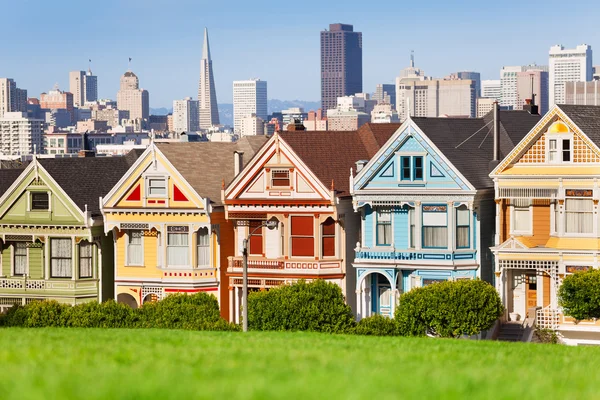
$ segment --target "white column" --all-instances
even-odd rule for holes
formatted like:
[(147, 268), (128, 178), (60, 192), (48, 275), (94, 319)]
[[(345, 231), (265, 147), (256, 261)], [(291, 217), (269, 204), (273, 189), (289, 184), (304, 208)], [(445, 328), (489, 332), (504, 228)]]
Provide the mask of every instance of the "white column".
[(421, 211), (422, 206), (421, 202), (415, 202), (415, 230), (414, 238), (416, 243), (414, 247), (417, 251), (422, 249), (422, 209)]
[(448, 244), (447, 246), (448, 250), (455, 250), (455, 245), (454, 237), (455, 225), (454, 221), (455, 219), (455, 211), (453, 202), (447, 202), (447, 222), (448, 240)]
[(361, 320), (363, 315), (362, 308), (362, 290), (359, 288), (357, 288), (355, 292), (356, 294), (356, 302), (357, 316), (357, 320), (360, 321)]
[(364, 310), (363, 314), (363, 318), (371, 315), (371, 311), (370, 309), (372, 306), (372, 298), (370, 297), (370, 293), (371, 291), (369, 287), (366, 287), (366, 281), (365, 283), (365, 287), (363, 290), (364, 295), (363, 310)]
[(234, 303), (235, 299), (234, 296), (234, 292), (235, 288), (234, 287), (230, 287), (229, 290), (229, 321), (232, 322), (234, 321), (234, 308), (235, 310)]
[[(495, 246), (498, 246), (500, 243), (500, 231), (501, 227), (500, 216), (500, 202), (503, 200), (496, 200), (495, 203), (495, 208), (496, 212), (495, 219), (495, 228), (496, 226), (495, 233), (495, 238), (494, 243), (495, 241)], [(477, 252), (481, 254), (481, 251)]]

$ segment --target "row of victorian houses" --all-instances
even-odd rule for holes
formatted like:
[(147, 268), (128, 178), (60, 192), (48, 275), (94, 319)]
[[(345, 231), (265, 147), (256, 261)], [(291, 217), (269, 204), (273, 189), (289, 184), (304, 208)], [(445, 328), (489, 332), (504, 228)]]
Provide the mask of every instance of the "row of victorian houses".
[[(339, 285), (358, 319), (375, 314), (392, 316), (402, 293), (439, 281), (481, 278), (495, 285), (507, 309), (506, 316), (535, 317), (539, 326), (559, 330), (567, 343), (591, 343), (600, 340), (600, 323), (586, 320), (577, 324), (558, 309), (557, 290), (565, 275), (598, 266), (600, 251), (599, 183), (600, 173), (600, 107), (559, 105), (540, 118), (534, 105), (523, 111), (495, 111), (482, 118), (409, 118), (402, 124), (367, 124), (354, 132), (282, 132), (269, 137), (245, 137), (234, 143), (152, 143), (147, 149), (112, 158), (94, 157), (87, 150), (77, 159), (39, 159), (0, 171), (0, 308), (46, 298), (73, 304), (113, 298), (134, 308), (174, 293), (208, 292), (218, 297), (223, 318), (240, 322), (244, 240), (248, 239), (249, 290), (263, 290), (302, 279), (325, 279)], [(266, 220), (277, 220), (276, 229), (267, 229)]]

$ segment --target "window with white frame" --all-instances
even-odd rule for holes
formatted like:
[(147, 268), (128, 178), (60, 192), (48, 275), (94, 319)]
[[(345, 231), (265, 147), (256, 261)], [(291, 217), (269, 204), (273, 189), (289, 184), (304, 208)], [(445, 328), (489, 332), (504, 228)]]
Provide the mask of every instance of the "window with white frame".
[(514, 199), (511, 201), (512, 209), (512, 231), (515, 233), (527, 234), (531, 234), (532, 226), (532, 218), (531, 201), (528, 199)]
[(589, 234), (593, 233), (593, 200), (590, 198), (567, 198), (565, 201), (565, 233), (570, 234)]
[(416, 234), (415, 227), (415, 209), (411, 207), (411, 208), (408, 209), (409, 229), (409, 245), (408, 243), (409, 248), (415, 248), (416, 246), (416, 239), (417, 239), (415, 235)]
[(166, 197), (167, 193), (167, 182), (166, 178), (162, 177), (147, 177), (147, 189), (148, 187), (147, 193), (148, 197)]
[(129, 231), (127, 235), (127, 265), (132, 265), (139, 266), (143, 265), (143, 231)]
[(271, 171), (271, 187), (283, 187), (290, 188), (290, 171), (287, 169), (275, 169)]
[(200, 228), (197, 234), (197, 267), (206, 267), (211, 265), (210, 257), (210, 237), (208, 228), (204, 227), (205, 228)]
[(45, 211), (49, 210), (49, 196), (47, 192), (31, 192), (31, 205), (30, 209), (33, 211)]
[(470, 212), (467, 206), (462, 205), (456, 209), (456, 248), (470, 248)]
[(13, 274), (16, 276), (22, 276), (27, 274), (27, 255), (28, 257), (27, 243), (23, 242), (16, 242), (13, 247), (14, 251), (14, 269)]
[(571, 135), (566, 136), (564, 135), (553, 135), (548, 138), (548, 163), (572, 162), (572, 154)]
[(376, 242), (378, 246), (388, 246), (392, 244), (392, 214), (390, 208), (378, 208), (376, 211)]
[(167, 266), (189, 266), (189, 243), (188, 226), (171, 226), (167, 228)]
[(92, 254), (93, 245), (86, 241), (82, 241), (79, 245), (79, 278), (92, 278), (93, 274), (92, 263), (93, 265)]
[(72, 278), (72, 240), (69, 238), (54, 238), (50, 240), (51, 251), (51, 255), (50, 259), (51, 263), (51, 276), (54, 278)]
[(558, 202), (554, 201), (556, 202), (552, 203), (553, 208), (554, 216), (553, 233), (557, 234), (559, 231), (559, 225), (560, 211)]
[(447, 209), (447, 205), (422, 205), (423, 248), (448, 248)]

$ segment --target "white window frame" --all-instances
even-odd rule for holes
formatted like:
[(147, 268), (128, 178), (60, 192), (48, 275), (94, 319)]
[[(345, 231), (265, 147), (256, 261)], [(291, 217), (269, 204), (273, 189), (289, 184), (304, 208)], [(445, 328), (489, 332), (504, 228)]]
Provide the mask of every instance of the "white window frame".
[[(211, 267), (212, 265), (211, 236), (211, 231), (210, 227), (200, 227), (196, 232), (196, 266), (199, 268), (204, 268)], [(208, 264), (200, 264), (199, 261), (200, 247), (201, 249), (199, 238), (201, 238), (200, 231), (206, 229), (208, 234), (202, 236), (207, 236), (208, 246), (202, 246), (202, 248), (208, 248)]]
[[(396, 173), (398, 183), (409, 185), (413, 184), (416, 185), (421, 185), (427, 183), (428, 167), (427, 163), (428, 161), (427, 152), (396, 152)], [(418, 180), (414, 180), (414, 157), (422, 157), (423, 161), (423, 178)], [(402, 179), (402, 157), (410, 157), (410, 179)]]
[[(391, 207), (382, 206), (378, 206), (373, 208), (373, 215), (374, 213), (373, 222), (373, 235), (374, 235), (373, 239), (374, 247), (386, 249), (393, 248), (394, 246), (394, 207), (390, 206)], [(390, 244), (378, 244), (378, 215), (379, 209), (389, 210), (390, 218)]]
[[(417, 247), (418, 236), (417, 227), (417, 208), (415, 207), (408, 206), (407, 210), (408, 212), (408, 249), (416, 249)], [(414, 230), (411, 235), (411, 227), (414, 226)], [(412, 217), (413, 221), (411, 226), (411, 214), (412, 212)]]
[[(572, 164), (574, 156), (573, 146), (574, 142), (572, 133), (567, 133), (561, 134), (551, 133), (546, 135), (546, 163), (551, 165), (564, 164)], [(570, 161), (562, 161), (563, 155), (563, 140), (569, 140), (570, 144)], [(550, 161), (550, 140), (556, 140), (557, 142), (556, 151), (558, 155), (558, 160), (554, 161)]]
[[(595, 218), (594, 209), (593, 197), (565, 197), (565, 201), (563, 207), (562, 220), (563, 218), (563, 237), (573, 237), (577, 238), (578, 237), (585, 238), (592, 237), (596, 236), (596, 235), (593, 218)], [(567, 200), (588, 200), (592, 202), (592, 209), (591, 213), (592, 219), (592, 231), (589, 233), (581, 233), (567, 232), (567, 213), (568, 215), (567, 206)]]
[[(292, 173), (289, 168), (273, 168), (271, 169), (270, 170), (270, 182), (269, 189), (288, 189), (293, 186), (292, 181)], [(289, 184), (286, 186), (275, 186), (273, 183), (274, 179), (273, 174), (276, 172), (286, 172), (288, 176), (287, 178)]]
[[(145, 188), (146, 198), (159, 199), (164, 199), (168, 198), (169, 194), (169, 187), (168, 176), (162, 175), (149, 175), (145, 177)], [(150, 194), (150, 182), (154, 180), (161, 180), (165, 183), (164, 188), (165, 186), (165, 194)]]
[[(125, 236), (126, 241), (125, 244), (125, 266), (142, 267), (144, 266), (145, 253), (144, 252), (144, 230), (137, 230), (133, 229), (135, 230), (127, 230)], [(130, 263), (129, 260), (129, 244), (131, 232), (135, 232), (133, 231), (140, 232), (141, 232), (141, 248), (142, 260), (141, 264)]]
[[(189, 229), (185, 232), (168, 232), (168, 228), (165, 236), (166, 266), (167, 268), (180, 269), (186, 269), (190, 268), (192, 263), (191, 258), (191, 249), (190, 248), (191, 240)], [(187, 243), (185, 246), (186, 250), (187, 264), (177, 265), (171, 265), (169, 262), (169, 247), (175, 247), (173, 245), (169, 246), (169, 235), (173, 235), (171, 234), (183, 235), (187, 237)], [(184, 246), (175, 246), (177, 247), (184, 248)]]
[(15, 258), (17, 246), (17, 243), (27, 243), (25, 242), (13, 242), (11, 246), (11, 276), (29, 276), (29, 248), (25, 246), (26, 252), (26, 263), (25, 270), (24, 274), (15, 275), (15, 270)]
[(529, 229), (525, 231), (519, 231), (515, 230), (516, 223), (515, 222), (515, 207), (513, 203), (515, 199), (511, 199), (510, 208), (510, 216), (511, 220), (510, 227), (510, 234), (520, 235), (533, 236), (533, 201), (530, 199), (522, 199), (529, 201)]

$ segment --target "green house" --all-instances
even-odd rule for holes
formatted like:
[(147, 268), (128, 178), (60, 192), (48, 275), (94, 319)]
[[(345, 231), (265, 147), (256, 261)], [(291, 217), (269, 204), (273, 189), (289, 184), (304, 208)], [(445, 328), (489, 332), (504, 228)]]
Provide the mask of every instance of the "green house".
[(114, 256), (112, 235), (104, 234), (99, 198), (107, 194), (139, 156), (140, 151), (134, 151), (123, 157), (95, 157), (35, 159), (19, 168), (0, 170), (0, 311), (15, 304), (25, 304), (34, 300), (53, 299), (64, 303), (75, 304), (95, 300), (102, 301), (113, 297)]

